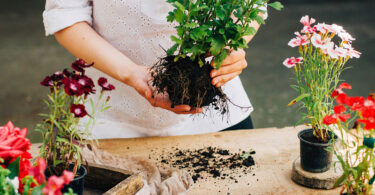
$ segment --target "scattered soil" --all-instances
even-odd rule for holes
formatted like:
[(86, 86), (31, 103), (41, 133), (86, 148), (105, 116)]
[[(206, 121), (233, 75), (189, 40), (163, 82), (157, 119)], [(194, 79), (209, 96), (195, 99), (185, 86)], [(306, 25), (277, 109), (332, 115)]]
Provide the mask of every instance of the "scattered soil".
[[(237, 153), (232, 153), (228, 150), (214, 147), (206, 147), (201, 149), (189, 150), (179, 150), (177, 147), (174, 152), (170, 152), (169, 154), (163, 154), (159, 160), (163, 164), (181, 169), (185, 169), (191, 174), (195, 183), (199, 179), (207, 179), (206, 177), (216, 178), (223, 180), (230, 179), (237, 183), (241, 175), (236, 174), (234, 173), (243, 172), (243, 174), (251, 174), (252, 167), (256, 164), (252, 156), (257, 152), (251, 151), (246, 153), (246, 156), (244, 151)], [(252, 176), (256, 176), (253, 173)]]
[(167, 56), (151, 67), (152, 85), (158, 93), (167, 93), (172, 103), (172, 106), (184, 104), (192, 107), (193, 108), (198, 108), (206, 106), (210, 106), (221, 113), (223, 115), (228, 111), (227, 97), (220, 88), (218, 88), (211, 84), (211, 80), (210, 73), (213, 68), (207, 61), (201, 68), (198, 63), (198, 59), (192, 61), (189, 57), (181, 58), (174, 63), (175, 56)]

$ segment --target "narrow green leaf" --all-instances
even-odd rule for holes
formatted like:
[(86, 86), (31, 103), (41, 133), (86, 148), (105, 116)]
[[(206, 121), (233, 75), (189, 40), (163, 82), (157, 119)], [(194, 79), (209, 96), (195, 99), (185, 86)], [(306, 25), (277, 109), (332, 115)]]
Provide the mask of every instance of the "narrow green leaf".
[(171, 40), (177, 43), (177, 44), (181, 44), (182, 42), (182, 40), (173, 35), (171, 36)]
[(274, 8), (275, 9), (279, 11), (284, 7), (280, 2), (276, 1), (277, 2), (270, 3), (268, 4), (269, 6)]
[(179, 45), (180, 44), (175, 43), (177, 44), (175, 44), (170, 48), (167, 50), (167, 55), (169, 56), (174, 54), (174, 53), (177, 49)]

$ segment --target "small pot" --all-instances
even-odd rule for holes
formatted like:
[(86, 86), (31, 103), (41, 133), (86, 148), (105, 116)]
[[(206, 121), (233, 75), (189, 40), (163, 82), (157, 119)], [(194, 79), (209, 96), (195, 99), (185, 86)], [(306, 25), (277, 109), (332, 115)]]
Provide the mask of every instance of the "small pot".
[[(87, 174), (87, 170), (86, 167), (82, 166), (81, 165), (79, 169), (78, 169), (74, 178), (69, 184), (70, 185), (64, 185), (64, 187), (62, 190), (63, 193), (68, 191), (69, 188), (72, 188), (73, 192), (79, 195), (83, 195), (84, 187), (84, 178)], [(45, 172), (46, 177), (47, 181), (48, 179), (51, 175), (51, 174), (48, 168), (47, 168)], [(69, 166), (69, 170), (71, 171), (73, 170), (74, 164), (70, 164)]]
[[(333, 143), (331, 140), (327, 143), (322, 143), (314, 142), (315, 138), (313, 134), (313, 129), (307, 129), (299, 132), (298, 137), (300, 140), (300, 151), (301, 165), (302, 169), (309, 172), (318, 173), (324, 172), (328, 170), (331, 166), (333, 153), (331, 149)], [(335, 141), (337, 137), (335, 134)]]

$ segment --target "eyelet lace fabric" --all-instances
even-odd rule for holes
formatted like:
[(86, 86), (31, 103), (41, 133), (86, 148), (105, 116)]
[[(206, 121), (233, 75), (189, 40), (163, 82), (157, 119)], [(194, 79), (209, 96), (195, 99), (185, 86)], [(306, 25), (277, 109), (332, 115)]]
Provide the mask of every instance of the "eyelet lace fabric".
[[(169, 37), (176, 32), (173, 25), (166, 21), (166, 16), (173, 8), (164, 0), (95, 0), (91, 1), (83, 0), (46, 0), (46, 9), (43, 14), (44, 22), (47, 36), (78, 22), (87, 21), (106, 40), (136, 63), (145, 66), (150, 66), (157, 62), (158, 58), (165, 56), (165, 50), (173, 44)], [(92, 132), (93, 136), (97, 138), (110, 138), (152, 136), (159, 136), (193, 134), (219, 131), (237, 123), (244, 119), (252, 112), (252, 108), (244, 110), (229, 103), (229, 118), (223, 117), (213, 110), (207, 111), (205, 116), (201, 114), (195, 115), (178, 115), (164, 109), (152, 107), (149, 103), (132, 88), (114, 79), (109, 78), (109, 82), (114, 84), (116, 88), (111, 94), (110, 109), (96, 116), (97, 120)], [(223, 86), (223, 90), (234, 103), (243, 106), (251, 106), (250, 102), (238, 76)], [(105, 75), (96, 69), (86, 71), (94, 80)]]

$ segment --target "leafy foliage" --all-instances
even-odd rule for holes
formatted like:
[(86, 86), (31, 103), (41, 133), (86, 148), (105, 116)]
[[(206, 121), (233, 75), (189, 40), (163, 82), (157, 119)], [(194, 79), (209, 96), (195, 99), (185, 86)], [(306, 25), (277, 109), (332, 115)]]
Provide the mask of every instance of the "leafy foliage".
[[(193, 60), (199, 57), (199, 64), (203, 66), (202, 58), (210, 54), (214, 57), (213, 63), (219, 69), (222, 62), (232, 49), (236, 50), (240, 48), (246, 48), (247, 46), (244, 36), (253, 35), (257, 32), (250, 24), (253, 20), (260, 24), (264, 24), (264, 20), (260, 13), (265, 13), (265, 11), (259, 8), (266, 6), (267, 0), (204, 0), (198, 0), (194, 1), (190, 0), (167, 0), (167, 2), (173, 5), (175, 9), (168, 14), (167, 19), (168, 22), (177, 22), (176, 31), (177, 29), (177, 37), (172, 35), (171, 39), (176, 43), (166, 52), (168, 56), (172, 55), (178, 50), (177, 58), (189, 56)], [(279, 11), (283, 6), (278, 2), (268, 4)]]

